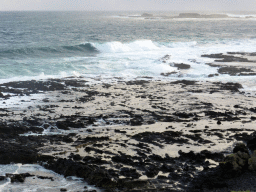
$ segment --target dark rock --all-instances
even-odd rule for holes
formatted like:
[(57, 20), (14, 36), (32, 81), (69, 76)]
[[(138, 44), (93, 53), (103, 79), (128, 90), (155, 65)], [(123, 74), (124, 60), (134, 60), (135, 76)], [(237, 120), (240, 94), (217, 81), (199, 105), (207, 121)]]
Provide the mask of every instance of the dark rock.
[(256, 137), (254, 137), (254, 138), (249, 140), (247, 143), (247, 147), (252, 151), (256, 150)]
[(117, 155), (112, 157), (112, 161), (118, 163), (124, 163), (122, 164), (132, 165), (133, 163), (132, 158), (131, 160), (131, 156), (125, 155), (123, 154), (119, 156)]
[(87, 163), (88, 164), (107, 164), (108, 162), (104, 160), (103, 160), (99, 157), (94, 157), (96, 158), (88, 156), (87, 156), (85, 157), (84, 157), (83, 161)]
[(219, 54), (215, 54), (205, 55), (201, 55), (201, 57), (216, 58), (220, 59), (219, 60), (215, 60), (215, 62), (252, 62), (250, 61), (246, 58), (238, 57), (236, 57), (232, 55), (224, 55), (221, 53)]
[(123, 133), (124, 134), (128, 132), (124, 131), (123, 131), (116, 129), (115, 128), (114, 132), (119, 133)]
[(73, 141), (73, 139), (69, 136), (64, 136), (63, 138), (63, 142), (70, 143), (74, 142)]
[(178, 80), (180, 81), (175, 81), (170, 84), (183, 84), (187, 86), (188, 85), (193, 85), (197, 82), (196, 81), (182, 80)]
[(245, 144), (243, 143), (237, 143), (234, 149), (233, 148), (233, 153), (237, 153), (238, 151), (247, 153), (248, 155), (249, 153), (249, 152)]
[(0, 181), (2, 181), (6, 179), (6, 177), (4, 176), (0, 176)]
[(149, 165), (151, 166), (147, 166), (145, 167), (146, 171), (145, 173), (148, 178), (152, 178), (156, 176), (159, 172), (158, 168), (154, 165)]
[(10, 178), (12, 183), (15, 182), (22, 182), (23, 183), (24, 182), (26, 177), (30, 177), (35, 176), (28, 173), (23, 173), (21, 174), (5, 174), (7, 175), (5, 176)]
[(52, 181), (54, 181), (53, 177), (39, 176), (37, 176), (37, 178), (42, 179), (48, 179)]
[(133, 126), (137, 126), (142, 125), (144, 120), (143, 119), (141, 116), (138, 116), (134, 117), (134, 118), (130, 120), (131, 125)]
[(190, 67), (190, 65), (182, 63), (180, 64), (173, 63), (175, 64), (173, 66), (178, 68), (179, 69), (189, 69)]
[(63, 121), (58, 121), (57, 120), (56, 125), (59, 129), (66, 130), (70, 130), (68, 126), (68, 123)]
[(70, 176), (75, 176), (83, 178), (90, 184), (96, 185), (98, 187), (102, 187), (107, 190), (116, 188), (116, 182), (111, 180), (112, 177), (109, 175), (107, 171), (99, 167), (90, 165), (91, 166), (84, 164), (71, 161), (73, 160), (61, 159), (61, 158), (57, 160), (47, 165), (46, 164), (46, 168), (50, 169), (56, 172), (65, 176), (65, 177)]
[(174, 172), (175, 169), (171, 166), (166, 164), (163, 164), (160, 169), (161, 171), (165, 173), (168, 172)]
[(126, 85), (145, 85), (149, 82), (145, 80), (135, 80), (133, 81), (128, 81), (127, 80)]
[(218, 69), (218, 73), (223, 74), (228, 74), (232, 76), (239, 75), (243, 75), (244, 72), (249, 73), (254, 72), (253, 70), (244, 68), (233, 67), (229, 66), (230, 67), (220, 67), (222, 68)]
[(168, 73), (161, 73), (160, 75), (168, 77), (166, 76), (168, 76), (179, 73), (177, 72), (170, 72)]
[(175, 112), (173, 115), (175, 115), (181, 118), (190, 118), (195, 116), (195, 114), (182, 112), (182, 113)]
[(254, 120), (252, 121), (256, 120), (256, 117), (255, 116), (251, 116), (251, 120)]
[(82, 157), (78, 154), (73, 154), (71, 157), (74, 159), (72, 160), (78, 161), (82, 160)]
[(141, 175), (135, 170), (137, 169), (127, 168), (121, 168), (120, 173), (122, 175), (126, 177), (131, 177), (133, 179), (138, 179)]

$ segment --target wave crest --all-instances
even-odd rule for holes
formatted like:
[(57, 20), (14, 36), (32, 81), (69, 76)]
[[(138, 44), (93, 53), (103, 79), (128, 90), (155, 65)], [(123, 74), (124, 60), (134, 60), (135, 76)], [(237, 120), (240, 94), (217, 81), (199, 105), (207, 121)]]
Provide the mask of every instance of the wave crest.
[(103, 53), (116, 53), (135, 52), (139, 52), (156, 50), (161, 49), (150, 40), (138, 40), (133, 42), (128, 43), (116, 42), (118, 41), (104, 43), (100, 44), (99, 43), (95, 43), (94, 45), (97, 49), (98, 50)]
[(95, 46), (91, 43), (83, 43), (85, 44), (72, 45), (68, 46), (48, 47), (36, 47), (24, 48), (14, 49), (4, 50), (0, 51), (0, 57), (4, 57), (23, 56), (41, 56), (45, 55), (50, 56), (58, 55), (59, 56), (61, 54), (66, 54), (66, 56), (73, 55), (77, 55), (99, 53), (99, 52)]

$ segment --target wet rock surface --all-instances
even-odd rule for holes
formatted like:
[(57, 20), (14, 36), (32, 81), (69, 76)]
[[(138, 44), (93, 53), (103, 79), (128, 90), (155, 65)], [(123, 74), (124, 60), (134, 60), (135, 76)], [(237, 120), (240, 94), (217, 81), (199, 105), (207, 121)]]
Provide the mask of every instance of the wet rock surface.
[(190, 67), (190, 65), (182, 63), (178, 64), (179, 63), (175, 63), (170, 65), (176, 67), (179, 69), (189, 69)]
[[(13, 82), (0, 85), (1, 91), (6, 95), (11, 94), (1, 100), (2, 108), (0, 112), (2, 118), (0, 126), (0, 164), (19, 163), (38, 163), (45, 167), (65, 176), (76, 176), (84, 179), (88, 183), (109, 191), (208, 191), (232, 189), (238, 189), (234, 181), (244, 175), (252, 174), (256, 167), (255, 156), (250, 153), (256, 149), (253, 117), (256, 112), (255, 97), (247, 97), (239, 90), (243, 87), (237, 83), (206, 83), (183, 80), (171, 82), (155, 82), (148, 80), (137, 80), (125, 82), (121, 80), (115, 84), (88, 85), (83, 79), (71, 79), (56, 79), (44, 81)], [(11, 107), (7, 105), (10, 100), (23, 95), (29, 95), (34, 98), (25, 100)], [(22, 182), (27, 175), (8, 175), (16, 182)], [(238, 141), (246, 141), (247, 145), (234, 145)]]
[[(208, 63), (209, 66), (214, 67), (218, 67), (218, 73), (221, 74), (227, 74), (231, 76), (252, 76), (256, 75), (255, 64), (255, 59), (251, 59), (250, 56), (254, 56), (256, 54), (255, 53), (235, 52), (228, 52), (225, 54), (222, 53), (216, 54), (201, 55), (201, 57), (209, 58), (214, 59), (214, 63)], [(210, 77), (214, 77), (216, 75), (212, 74), (208, 76)]]

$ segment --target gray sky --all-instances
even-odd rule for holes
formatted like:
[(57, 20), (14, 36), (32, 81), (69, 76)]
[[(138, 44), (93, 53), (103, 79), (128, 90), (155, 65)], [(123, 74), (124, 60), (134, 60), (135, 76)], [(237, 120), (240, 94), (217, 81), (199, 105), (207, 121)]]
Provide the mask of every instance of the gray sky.
[(217, 10), (221, 11), (225, 10), (232, 11), (230, 10), (252, 11), (256, 10), (256, 0), (0, 0), (0, 11), (13, 10), (88, 10), (92, 11), (96, 10), (109, 11), (113, 10), (117, 11), (122, 10), (163, 10), (168, 11), (195, 10)]

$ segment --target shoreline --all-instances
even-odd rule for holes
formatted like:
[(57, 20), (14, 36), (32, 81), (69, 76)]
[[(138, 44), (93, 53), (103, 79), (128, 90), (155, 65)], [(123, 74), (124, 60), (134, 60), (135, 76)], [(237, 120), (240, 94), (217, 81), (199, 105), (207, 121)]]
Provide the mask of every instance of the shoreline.
[[(30, 81), (5, 83), (1, 86), (18, 95), (28, 95), (27, 100), (22, 101), (12, 109), (1, 109), (0, 114), (2, 118), (1, 127), (1, 164), (18, 163), (38, 163), (49, 169), (65, 176), (77, 176), (85, 179), (88, 183), (109, 191), (117, 190), (122, 191), (130, 191), (136, 189), (140, 191), (147, 189), (152, 191), (163, 190), (189, 191), (196, 177), (207, 170), (211, 170), (224, 160), (224, 156), (231, 153), (236, 142), (247, 141), (255, 131), (254, 126), (256, 105), (254, 96), (247, 96), (238, 90), (243, 87), (237, 83), (203, 82), (185, 80), (170, 82), (143, 80), (125, 81), (120, 80), (117, 84), (106, 84), (86, 85), (86, 80), (72, 79), (54, 79), (46, 81)], [(30, 95), (38, 95), (42, 95), (36, 100), (29, 99)], [(27, 107), (22, 108), (25, 102)], [(30, 132), (35, 134), (26, 134)]]

